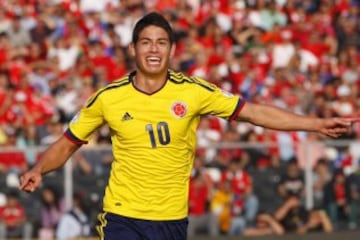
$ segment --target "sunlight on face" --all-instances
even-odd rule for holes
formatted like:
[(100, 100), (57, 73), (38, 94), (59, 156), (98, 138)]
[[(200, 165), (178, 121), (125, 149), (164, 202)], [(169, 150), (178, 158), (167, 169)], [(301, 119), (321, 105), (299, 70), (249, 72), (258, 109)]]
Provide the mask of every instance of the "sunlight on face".
[(131, 46), (131, 52), (135, 59), (136, 64), (140, 72), (150, 75), (158, 75), (166, 73), (169, 66), (169, 62), (174, 53), (174, 46), (170, 42), (169, 37), (166, 31), (160, 27), (154, 26), (149, 26), (145, 28), (140, 32), (138, 43), (137, 42)]

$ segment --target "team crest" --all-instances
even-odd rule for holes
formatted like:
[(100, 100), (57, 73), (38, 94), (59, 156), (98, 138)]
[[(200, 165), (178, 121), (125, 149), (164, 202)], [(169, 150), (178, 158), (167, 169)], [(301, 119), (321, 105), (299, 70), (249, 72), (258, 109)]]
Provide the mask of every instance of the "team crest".
[(171, 111), (173, 115), (179, 118), (183, 118), (186, 115), (187, 111), (187, 107), (185, 103), (181, 102), (175, 102), (171, 107)]

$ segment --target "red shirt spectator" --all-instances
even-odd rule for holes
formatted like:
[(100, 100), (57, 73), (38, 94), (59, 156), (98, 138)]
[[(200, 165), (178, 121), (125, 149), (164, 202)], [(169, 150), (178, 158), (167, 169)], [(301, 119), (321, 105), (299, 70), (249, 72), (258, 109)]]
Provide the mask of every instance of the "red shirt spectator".
[(1, 207), (0, 208), (0, 222), (4, 223), (8, 229), (14, 228), (18, 225), (21, 225), (25, 220), (25, 211), (23, 207), (20, 203), (18, 197), (16, 193), (10, 192), (7, 196), (7, 202), (5, 206)]
[(232, 188), (234, 192), (240, 195), (246, 194), (252, 187), (252, 183), (250, 175), (245, 171), (244, 170), (240, 170), (240, 171), (233, 172), (231, 171), (227, 171), (223, 172), (221, 178), (221, 182), (225, 182), (227, 180), (231, 182)]
[(190, 181), (189, 194), (189, 214), (193, 215), (197, 215), (197, 216), (206, 214), (207, 209), (206, 209), (208, 198), (209, 189), (205, 179), (204, 178), (200, 173), (196, 173), (195, 176), (192, 177)]

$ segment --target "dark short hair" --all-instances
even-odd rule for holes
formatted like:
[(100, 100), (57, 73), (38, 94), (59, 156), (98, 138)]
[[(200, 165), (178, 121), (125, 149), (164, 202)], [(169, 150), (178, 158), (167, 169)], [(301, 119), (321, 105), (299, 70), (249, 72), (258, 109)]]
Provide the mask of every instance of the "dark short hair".
[(170, 43), (173, 44), (174, 42), (174, 34), (172, 29), (169, 23), (165, 18), (165, 17), (160, 14), (156, 12), (152, 12), (142, 17), (136, 24), (133, 31), (132, 37), (132, 41), (134, 44), (139, 40), (139, 36), (142, 30), (147, 27), (150, 26), (155, 26), (159, 27), (163, 29), (167, 32), (169, 39)]

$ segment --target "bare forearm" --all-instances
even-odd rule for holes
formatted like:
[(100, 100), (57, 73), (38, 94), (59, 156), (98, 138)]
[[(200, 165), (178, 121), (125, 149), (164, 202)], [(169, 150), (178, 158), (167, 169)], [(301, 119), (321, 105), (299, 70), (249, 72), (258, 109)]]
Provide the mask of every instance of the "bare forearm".
[(70, 140), (65, 139), (67, 138), (61, 137), (56, 143), (51, 145), (42, 155), (40, 160), (38, 162), (34, 167), (34, 169), (42, 174), (42, 175), (57, 169), (63, 166), (64, 164), (69, 158), (69, 157), (80, 147), (76, 145), (68, 142), (66, 142)]
[(324, 211), (322, 211), (320, 212), (321, 220), (324, 232), (330, 233), (333, 232), (333, 226), (331, 221)]
[(283, 235), (284, 233), (284, 229), (276, 220), (272, 219), (273, 220), (269, 221), (269, 225), (270, 225), (272, 230), (274, 234), (279, 235)]
[(273, 233), (272, 230), (273, 229), (268, 228), (260, 229), (252, 228), (254, 229), (250, 228), (252, 229), (245, 229), (243, 233), (244, 236), (260, 236), (269, 235)]
[(274, 216), (275, 219), (280, 222), (281, 221), (285, 218), (286, 215), (289, 211), (291, 207), (288, 202), (286, 202), (282, 205), (275, 211)]
[(242, 110), (237, 119), (249, 122), (255, 125), (261, 126), (267, 128), (278, 130), (291, 131), (293, 130), (316, 131), (320, 128), (321, 119), (299, 115), (282, 109), (266, 105), (262, 105), (249, 103), (246, 103), (243, 110)]

